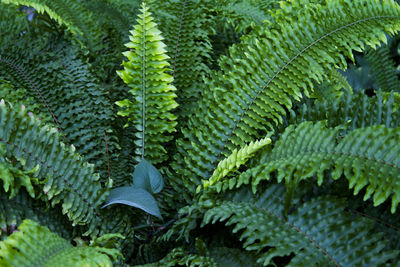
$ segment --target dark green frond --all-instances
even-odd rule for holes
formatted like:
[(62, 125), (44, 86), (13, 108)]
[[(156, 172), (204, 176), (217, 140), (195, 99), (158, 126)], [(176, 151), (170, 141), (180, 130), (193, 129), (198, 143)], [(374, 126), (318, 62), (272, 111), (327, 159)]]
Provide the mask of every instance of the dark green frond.
[[(333, 179), (338, 179), (344, 175), (349, 181), (349, 188), (353, 189), (356, 195), (366, 186), (364, 201), (372, 197), (375, 206), (379, 205), (390, 197), (392, 198), (392, 214), (400, 201), (400, 189), (398, 180), (400, 176), (400, 147), (399, 143), (400, 137), (400, 128), (387, 128), (381, 125), (373, 126), (354, 130), (343, 136), (341, 131), (345, 127), (339, 127), (332, 129), (326, 128), (322, 122), (314, 124), (305, 121), (296, 127), (290, 125), (285, 131), (270, 153), (266, 153), (258, 166), (244, 173), (236, 179), (237, 186), (243, 183), (252, 183), (254, 191), (261, 180), (269, 180), (273, 173), (279, 182), (285, 180), (290, 189), (302, 180), (317, 177), (319, 186), (323, 181), (325, 171), (331, 171)], [(236, 183), (232, 181), (224, 181), (230, 184), (231, 189)]]
[(73, 146), (67, 147), (61, 142), (57, 130), (41, 123), (32, 115), (28, 115), (24, 109), (10, 109), (4, 102), (0, 106), (0, 142), (6, 152), (5, 157), (9, 158), (13, 157), (19, 159), (24, 159), (25, 164), (19, 168), (28, 171), (38, 167), (33, 176), (39, 183), (43, 184), (43, 195), (54, 205), (61, 202), (63, 211), (74, 224), (85, 224), (89, 225), (89, 233), (93, 233), (96, 226), (100, 226), (101, 220), (98, 209), (107, 196), (107, 189), (103, 188), (99, 181), (99, 175), (94, 172), (94, 166), (84, 162), (82, 157), (76, 154)]
[(217, 203), (216, 207), (207, 210), (204, 216), (203, 225), (223, 220), (227, 226), (232, 225), (234, 233), (240, 234), (240, 240), (244, 241), (243, 246), (246, 250), (255, 251), (259, 253), (258, 263), (265, 265), (272, 264), (276, 257), (290, 256), (289, 266), (297, 266), (301, 264), (307, 266), (335, 266), (378, 265), (383, 264), (396, 256), (397, 252), (383, 252), (385, 245), (381, 235), (367, 235), (372, 227), (372, 222), (361, 218), (355, 219), (344, 211), (345, 205), (343, 201), (328, 197), (322, 197), (303, 204), (290, 214), (287, 219), (283, 217), (268, 205), (258, 207), (253, 204), (247, 203), (243, 204), (226, 201)]
[[(11, 33), (4, 41), (0, 49), (0, 78), (8, 81), (16, 88), (25, 95), (25, 100), (20, 102), (31, 109), (30, 104), (42, 107), (41, 113), (52, 118), (56, 127), (63, 132), (67, 143), (74, 144), (80, 154), (88, 161), (95, 164), (97, 171), (101, 172), (104, 182), (106, 178), (107, 162), (104, 134), (108, 134), (108, 145), (111, 155), (118, 155), (118, 147), (110, 125), (114, 116), (111, 103), (107, 100), (107, 92), (99, 85), (98, 81), (90, 71), (89, 66), (79, 56), (79, 51), (73, 46), (67, 47), (68, 43), (58, 39), (55, 45), (53, 37), (45, 34), (38, 39), (26, 29), (27, 33), (19, 37), (19, 41), (15, 44), (14, 40), (18, 37), (19, 33)], [(10, 94), (4, 97), (6, 101), (13, 102), (14, 95)], [(31, 98), (35, 99), (33, 104)]]
[(215, 1), (205, 0), (166, 0), (162, 1), (154, 0), (150, 0), (149, 5), (151, 10), (155, 15), (155, 19), (164, 37), (168, 56), (171, 67), (170, 73), (174, 80), (173, 84), (177, 89), (177, 101), (179, 106), (176, 112), (181, 119), (182, 124), (186, 124), (186, 119), (192, 114), (197, 103), (205, 87), (203, 76), (207, 76), (210, 71), (208, 67), (205, 63), (211, 59), (210, 55), (212, 49), (209, 36), (213, 33), (213, 27), (214, 23), (213, 19), (212, 11), (215, 5)]
[(112, 261), (122, 254), (116, 249), (94, 246), (86, 246), (74, 247), (66, 240), (53, 233), (47, 228), (39, 225), (35, 222), (30, 220), (24, 220), (16, 232), (11, 235), (4, 241), (0, 242), (0, 265), (5, 267), (22, 266), (46, 266), (50, 267), (57, 266), (112, 266)]
[(96, 48), (101, 42), (101, 37), (100, 30), (93, 20), (91, 12), (82, 5), (79, 1), (73, 0), (66, 1), (62, 0), (2, 0), (1, 3), (17, 5), (24, 5), (34, 7), (37, 12), (48, 14), (50, 18), (54, 19), (58, 24), (63, 25), (68, 29), (75, 38), (75, 39), (82, 47), (90, 49), (94, 52)]
[[(275, 126), (283, 122), (282, 118), (293, 105), (293, 100), (300, 100), (302, 94), (309, 96), (313, 91), (313, 82), (322, 82), (327, 76), (327, 71), (333, 67), (346, 68), (345, 56), (352, 57), (351, 50), (364, 50), (365, 44), (376, 47), (381, 41), (386, 39), (385, 32), (393, 34), (400, 29), (400, 8), (394, 1), (356, 1), (332, 0), (316, 4), (310, 3), (305, 7), (298, 1), (284, 3), (274, 19), (282, 23), (271, 26), (267, 23), (261, 28), (242, 38), (242, 42), (231, 47), (229, 57), (225, 57), (220, 60), (221, 69), (208, 84), (209, 90), (205, 91), (199, 108), (189, 122), (188, 127), (183, 129), (184, 138), (177, 142), (179, 153), (173, 165), (179, 179), (174, 179), (174, 186), (179, 191), (184, 185), (189, 192), (194, 192), (201, 179), (209, 178), (218, 162), (228, 155), (232, 150), (260, 137)], [(282, 10), (298, 14), (289, 22), (277, 15), (285, 13)], [(291, 9), (292, 3), (297, 9)]]
[(377, 89), (385, 91), (393, 91), (395, 90), (400, 91), (400, 82), (397, 71), (395, 67), (395, 63), (390, 53), (390, 47), (387, 45), (383, 45), (375, 50), (369, 49), (365, 56), (366, 61), (369, 65), (371, 73), (374, 78)]
[(24, 191), (20, 191), (17, 195), (10, 199), (10, 196), (1, 192), (0, 197), (0, 223), (1, 231), (0, 235), (2, 240), (11, 233), (16, 230), (16, 226), (20, 224), (25, 219), (31, 219), (47, 227), (54, 232), (66, 239), (71, 240), (73, 236), (73, 229), (69, 220), (62, 214), (60, 209), (58, 206), (54, 207), (44, 207), (45, 203), (42, 201), (33, 199)]
[(396, 93), (387, 93), (377, 92), (376, 96), (370, 97), (361, 92), (353, 94), (346, 93), (338, 100), (330, 98), (314, 102), (308, 101), (300, 106), (298, 110), (289, 112), (288, 124), (298, 124), (305, 121), (316, 121), (327, 120), (328, 127), (334, 127), (345, 124), (351, 129), (355, 129), (369, 126), (382, 124), (389, 128), (400, 127), (400, 109), (399, 111), (400, 102), (398, 96), (396, 99)]
[(174, 99), (176, 88), (172, 85), (173, 77), (166, 73), (169, 63), (166, 61), (168, 58), (160, 31), (158, 30), (153, 18), (144, 3), (141, 10), (142, 14), (139, 14), (138, 23), (131, 32), (130, 41), (126, 46), (132, 50), (123, 53), (129, 60), (123, 63), (125, 69), (117, 72), (119, 75), (130, 88), (131, 98), (116, 102), (118, 106), (123, 108), (117, 113), (121, 116), (128, 117), (128, 123), (132, 125), (136, 128), (136, 155), (135, 160), (139, 163), (143, 157), (156, 164), (167, 160), (167, 152), (164, 145), (173, 138), (171, 133), (175, 131), (176, 121), (176, 116), (170, 112), (178, 106)]

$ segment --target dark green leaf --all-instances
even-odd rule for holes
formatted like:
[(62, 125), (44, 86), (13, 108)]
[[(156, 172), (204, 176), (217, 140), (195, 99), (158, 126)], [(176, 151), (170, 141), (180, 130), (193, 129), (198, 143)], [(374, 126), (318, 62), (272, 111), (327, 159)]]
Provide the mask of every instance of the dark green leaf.
[(150, 193), (145, 190), (140, 188), (128, 187), (120, 187), (112, 189), (108, 197), (105, 202), (105, 205), (101, 208), (114, 204), (123, 204), (135, 207), (140, 209), (152, 215), (162, 219), (162, 217), (156, 201)]
[(159, 172), (151, 163), (144, 159), (136, 166), (136, 167), (134, 171), (133, 178), (133, 187), (135, 188), (139, 188), (144, 189), (153, 194), (157, 193), (161, 191), (164, 185), (163, 179), (161, 174)]

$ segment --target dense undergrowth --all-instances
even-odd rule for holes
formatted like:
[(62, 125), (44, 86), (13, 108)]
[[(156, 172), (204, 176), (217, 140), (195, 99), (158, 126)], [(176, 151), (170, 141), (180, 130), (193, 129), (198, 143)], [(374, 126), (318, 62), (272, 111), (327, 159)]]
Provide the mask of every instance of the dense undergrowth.
[(395, 0), (162, 0), (0, 0), (0, 53), (0, 266), (308, 266), (397, 266), (400, 259), (399, 207), (400, 195), (400, 41), (397, 33), (400, 29), (400, 7)]

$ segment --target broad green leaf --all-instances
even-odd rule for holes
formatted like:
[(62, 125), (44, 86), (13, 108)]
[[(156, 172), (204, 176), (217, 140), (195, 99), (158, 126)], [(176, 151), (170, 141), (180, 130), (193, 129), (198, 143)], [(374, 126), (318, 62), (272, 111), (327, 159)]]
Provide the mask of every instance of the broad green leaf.
[(139, 188), (144, 189), (153, 194), (159, 193), (162, 189), (164, 185), (163, 178), (159, 172), (151, 163), (144, 159), (136, 166), (134, 171), (133, 178), (133, 188)]
[(141, 188), (127, 187), (121, 187), (112, 189), (108, 197), (105, 202), (105, 204), (102, 208), (106, 207), (113, 204), (123, 204), (135, 207), (140, 209), (152, 215), (162, 219), (162, 217), (156, 201), (151, 194), (147, 191)]

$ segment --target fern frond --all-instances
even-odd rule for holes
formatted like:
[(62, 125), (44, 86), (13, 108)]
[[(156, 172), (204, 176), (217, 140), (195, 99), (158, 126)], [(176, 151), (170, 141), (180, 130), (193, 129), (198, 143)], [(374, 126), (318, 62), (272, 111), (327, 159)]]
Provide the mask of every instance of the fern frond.
[(202, 91), (206, 88), (202, 76), (208, 76), (210, 72), (209, 68), (205, 63), (211, 59), (211, 52), (212, 48), (209, 36), (214, 33), (213, 27), (215, 23), (212, 14), (215, 5), (215, 1), (205, 0), (184, 0), (180, 1), (172, 0), (165, 0), (163, 1), (153, 0), (148, 1), (150, 8), (155, 15), (155, 19), (165, 39), (166, 49), (169, 56), (168, 62), (170, 63), (171, 69), (169, 73), (173, 76), (173, 84), (177, 89), (177, 101), (179, 105), (177, 109), (176, 113), (180, 118), (181, 123), (185, 124), (187, 119), (194, 110), (194, 106), (201, 97)]
[(375, 50), (369, 49), (365, 56), (366, 61), (369, 65), (370, 71), (371, 69), (371, 74), (374, 78), (377, 89), (385, 91), (391, 91), (395, 90), (400, 91), (400, 83), (395, 66), (395, 63), (390, 54), (390, 47), (387, 45), (383, 45)]
[(179, 153), (172, 164), (177, 177), (191, 177), (187, 179), (173, 179), (174, 186), (179, 192), (183, 185), (190, 192), (194, 192), (201, 179), (207, 179), (215, 168), (217, 163), (230, 154), (234, 149), (260, 137), (283, 121), (282, 117), (292, 106), (293, 100), (300, 100), (302, 93), (308, 97), (313, 91), (313, 82), (322, 82), (327, 75), (327, 71), (333, 67), (346, 68), (345, 56), (352, 57), (351, 50), (363, 50), (366, 44), (373, 47), (377, 46), (381, 40), (386, 40), (385, 32), (393, 34), (400, 29), (400, 7), (393, 1), (351, 1), (333, 0), (316, 4), (310, 3), (304, 7), (301, 2), (295, 11), (290, 7), (299, 1), (289, 1), (278, 10), (286, 9), (296, 14), (291, 24), (282, 21), (271, 28), (267, 25), (242, 37), (242, 42), (230, 48), (230, 57), (225, 57), (220, 60), (221, 71), (216, 74), (213, 80), (208, 83), (210, 90), (204, 91), (204, 98), (199, 104), (199, 108), (189, 122), (188, 127), (183, 129), (184, 138), (180, 139), (177, 144)]
[(32, 97), (27, 94), (26, 90), (22, 89), (18, 89), (13, 86), (9, 81), (0, 80), (0, 99), (5, 99), (15, 107), (24, 105), (28, 112), (32, 112), (34, 114), (38, 117), (45, 123), (51, 123), (52, 121), (51, 115), (47, 111), (45, 114), (46, 109), (45, 105), (41, 102), (36, 102), (36, 100)]
[(76, 154), (73, 146), (67, 147), (60, 142), (58, 133), (55, 129), (43, 124), (32, 116), (28, 115), (24, 109), (17, 110), (8, 108), (4, 102), (0, 106), (0, 142), (5, 149), (7, 158), (12, 157), (21, 159), (25, 159), (26, 163), (22, 166), (23, 170), (31, 170), (37, 166), (40, 168), (33, 175), (39, 183), (43, 183), (43, 192), (48, 200), (54, 205), (61, 202), (63, 211), (74, 224), (86, 224), (90, 225), (89, 233), (93, 233), (95, 227), (101, 223), (101, 219), (98, 213), (98, 208), (107, 196), (107, 189), (103, 188), (100, 183), (98, 174), (94, 174), (93, 165), (83, 162), (83, 158)]
[[(218, 182), (223, 178), (240, 167), (242, 165), (247, 162), (248, 159), (252, 157), (254, 153), (255, 153), (262, 148), (271, 143), (271, 138), (265, 138), (255, 142), (251, 142), (251, 143), (238, 150), (235, 149), (230, 156), (221, 161), (217, 166), (212, 176), (207, 180), (203, 181), (203, 188), (206, 189), (210, 186), (212, 186)], [(218, 188), (217, 191), (221, 191), (221, 188)], [(201, 188), (198, 188), (197, 191), (199, 192)]]
[[(26, 29), (27, 33), (18, 38), (19, 33), (10, 33), (4, 40), (0, 49), (0, 78), (5, 79), (26, 96), (22, 104), (29, 106), (33, 97), (35, 105), (42, 107), (41, 113), (51, 116), (56, 127), (65, 134), (65, 142), (74, 144), (80, 154), (84, 156), (85, 160), (95, 164), (97, 169), (102, 175), (106, 181), (107, 161), (105, 149), (104, 132), (108, 135), (110, 155), (117, 155), (119, 149), (110, 125), (113, 119), (113, 112), (111, 103), (109, 103), (105, 89), (99, 85), (98, 81), (90, 71), (88, 64), (83, 62), (76, 47), (68, 45), (65, 41), (54, 42), (53, 37), (45, 34), (38, 39)], [(13, 102), (14, 95), (6, 95), (4, 100)], [(15, 38), (19, 41), (15, 43)]]
[(270, 18), (269, 11), (273, 8), (277, 1), (273, 0), (264, 1), (256, 0), (244, 1), (240, 0), (230, 1), (223, 0), (221, 1), (217, 1), (219, 7), (215, 10), (219, 13), (218, 15), (226, 18), (227, 22), (232, 24), (237, 32), (247, 32), (249, 27), (254, 27), (254, 25), (261, 26), (265, 20), (269, 20)]
[(322, 266), (350, 266), (371, 264), (376, 266), (382, 264), (395, 257), (398, 252), (390, 251), (383, 251), (385, 245), (381, 235), (369, 235), (373, 222), (359, 218), (355, 219), (344, 211), (345, 203), (332, 197), (320, 197), (312, 200), (299, 206), (287, 219), (283, 217), (268, 205), (258, 206), (248, 203), (238, 203), (227, 201), (220, 202), (214, 207), (206, 211), (203, 221), (203, 225), (223, 220), (227, 226), (233, 226), (233, 233), (239, 233), (245, 249), (259, 253), (258, 263), (265, 266), (272, 263), (276, 257), (290, 256), (293, 252), (289, 265)]
[(274, 172), (278, 181), (285, 180), (289, 187), (295, 186), (302, 180), (317, 176), (319, 185), (324, 181), (324, 172), (332, 169), (332, 179), (339, 179), (343, 174), (349, 181), (349, 188), (353, 189), (356, 195), (366, 186), (364, 201), (372, 197), (375, 206), (379, 205), (390, 197), (392, 198), (392, 214), (400, 201), (400, 189), (398, 181), (400, 174), (400, 148), (399, 144), (400, 134), (400, 128), (389, 128), (379, 125), (357, 129), (343, 136), (340, 131), (343, 127), (331, 129), (326, 128), (322, 122), (315, 123), (305, 122), (296, 127), (289, 126), (270, 153), (265, 154), (260, 165), (242, 174), (237, 180), (243, 183), (251, 183), (254, 191), (261, 180), (269, 180)]
[(44, 207), (46, 202), (32, 198), (24, 191), (20, 191), (17, 195), (10, 199), (10, 195), (2, 192), (0, 194), (0, 224), (1, 230), (0, 235), (2, 239), (13, 233), (18, 225), (25, 219), (31, 219), (47, 227), (54, 232), (66, 239), (71, 240), (74, 232), (70, 222), (61, 212), (58, 206), (54, 207)]
[(166, 55), (165, 44), (162, 42), (163, 38), (145, 4), (143, 2), (141, 12), (137, 21), (138, 23), (131, 32), (130, 42), (126, 46), (132, 50), (123, 53), (129, 60), (123, 63), (125, 69), (117, 73), (131, 89), (130, 92), (134, 100), (126, 99), (122, 101), (118, 101), (116, 104), (124, 109), (117, 113), (122, 116), (128, 117), (128, 123), (133, 124), (137, 131), (135, 144), (137, 145), (135, 161), (140, 162), (141, 158), (145, 158), (156, 164), (161, 162), (167, 159), (167, 152), (163, 145), (172, 139), (171, 133), (175, 131), (176, 121), (176, 116), (171, 113), (171, 110), (177, 107), (177, 103), (174, 101), (176, 88), (171, 83), (173, 79), (166, 71), (169, 64), (166, 60), (169, 57)]
[(288, 120), (288, 125), (293, 124), (298, 124), (305, 121), (316, 121), (327, 120), (327, 127), (334, 127), (345, 124), (350, 129), (354, 129), (382, 124), (389, 128), (400, 127), (400, 110), (398, 109), (400, 102), (396, 97), (396, 93), (383, 93), (378, 91), (375, 96), (369, 97), (361, 92), (353, 94), (347, 93), (337, 100), (333, 99), (327, 99), (313, 102), (309, 101), (305, 102), (297, 111), (291, 111)]
[(76, 41), (84, 48), (88, 48), (92, 50), (96, 50), (96, 48), (101, 42), (101, 32), (93, 20), (91, 12), (85, 8), (83, 4), (78, 1), (74, 0), (65, 1), (61, 0), (1, 0), (1, 3), (5, 4), (22, 5), (33, 7), (37, 12), (48, 14), (50, 18), (54, 19), (58, 24), (63, 25), (68, 29), (75, 38)]
[(112, 260), (116, 260), (118, 256), (121, 256), (120, 252), (116, 249), (95, 246), (91, 247), (74, 247), (66, 240), (53, 233), (47, 228), (39, 225), (35, 222), (30, 220), (24, 220), (18, 228), (18, 231), (9, 236), (5, 241), (0, 242), (0, 265), (5, 267), (20, 266), (108, 266), (112, 266)]

